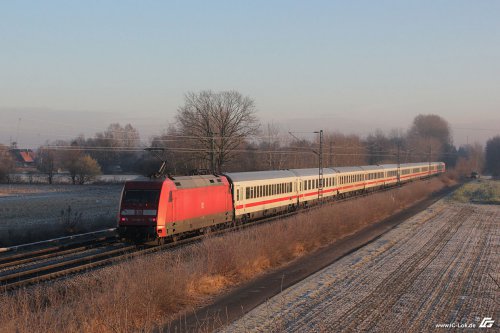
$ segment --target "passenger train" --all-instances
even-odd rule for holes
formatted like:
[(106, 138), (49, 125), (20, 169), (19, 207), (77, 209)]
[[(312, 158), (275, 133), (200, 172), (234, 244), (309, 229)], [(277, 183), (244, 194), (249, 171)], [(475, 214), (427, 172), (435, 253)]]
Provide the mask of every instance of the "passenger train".
[(286, 212), (309, 206), (323, 201), (346, 197), (427, 177), (445, 172), (445, 163), (441, 162), (398, 164), (323, 168), (323, 178), (319, 178), (319, 169), (297, 169), (266, 171), (227, 173), (220, 175), (204, 175), (172, 177), (161, 179), (127, 181), (123, 188), (118, 216), (118, 232), (122, 239), (137, 241), (156, 241), (160, 243), (186, 235), (224, 227)]

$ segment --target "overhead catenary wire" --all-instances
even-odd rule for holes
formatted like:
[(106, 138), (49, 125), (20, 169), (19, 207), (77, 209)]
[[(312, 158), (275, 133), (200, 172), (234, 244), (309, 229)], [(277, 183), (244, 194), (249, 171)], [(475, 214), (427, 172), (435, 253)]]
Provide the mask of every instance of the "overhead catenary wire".
[[(48, 149), (66, 151), (82, 151), (122, 152), (144, 152), (144, 148), (138, 147), (97, 147), (75, 146), (42, 146), (41, 149)], [(276, 154), (295, 154), (299, 153), (308, 154), (315, 154), (310, 149), (296, 150), (272, 150), (250, 149), (235, 149), (230, 151), (236, 153), (248, 153), (267, 154), (271, 153)], [(165, 152), (192, 153), (210, 153), (211, 149), (182, 147), (173, 147), (171, 148), (166, 148)], [(336, 153), (331, 155), (338, 156), (362, 156), (385, 157), (393, 157), (397, 156), (397, 153), (390, 153), (382, 154), (362, 152), (363, 153), (347, 153)], [(428, 153), (424, 152), (421, 153), (413, 152), (410, 154), (414, 156), (428, 157)], [(456, 153), (443, 153), (440, 155), (459, 155)], [(402, 154), (408, 154), (410, 151), (401, 151)], [(331, 153), (325, 152), (326, 157)]]

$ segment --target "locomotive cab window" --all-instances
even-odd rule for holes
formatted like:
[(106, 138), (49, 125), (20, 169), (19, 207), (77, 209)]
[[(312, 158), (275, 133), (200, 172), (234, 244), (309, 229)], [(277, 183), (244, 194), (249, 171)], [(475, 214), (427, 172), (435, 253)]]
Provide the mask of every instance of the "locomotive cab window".
[(123, 197), (122, 204), (127, 205), (141, 207), (157, 207), (159, 199), (160, 194), (160, 190), (126, 190)]

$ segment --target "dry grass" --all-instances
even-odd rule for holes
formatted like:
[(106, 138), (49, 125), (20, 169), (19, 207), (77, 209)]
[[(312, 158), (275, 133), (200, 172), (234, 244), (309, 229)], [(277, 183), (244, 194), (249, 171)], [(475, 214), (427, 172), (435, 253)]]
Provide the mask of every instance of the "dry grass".
[(442, 180), (434, 179), (430, 181), (418, 182), (388, 192), (376, 194), (354, 201), (341, 203), (326, 207), (285, 220), (218, 237), (207, 237), (202, 243), (173, 251), (140, 258), (70, 279), (15, 292), (9, 295), (5, 294), (0, 295), (0, 332), (64, 331), (69, 332), (107, 332), (150, 331), (174, 318), (183, 312), (207, 302), (215, 295), (230, 287), (251, 279), (265, 271), (285, 264), (296, 258), (363, 228), (425, 197), (430, 193), (445, 186)]
[(454, 193), (453, 198), (458, 201), (461, 202), (485, 203), (486, 204), (500, 204), (500, 181), (494, 180), (477, 180), (466, 184), (461, 187)]

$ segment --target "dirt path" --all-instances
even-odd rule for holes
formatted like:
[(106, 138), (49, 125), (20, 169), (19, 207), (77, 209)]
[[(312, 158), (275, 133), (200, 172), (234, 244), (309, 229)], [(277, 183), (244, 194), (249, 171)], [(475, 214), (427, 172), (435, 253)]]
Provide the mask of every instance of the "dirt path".
[(493, 280), (500, 281), (500, 206), (463, 204), (443, 199), (397, 227), (374, 242), (347, 256), (269, 300), (226, 328), (225, 332), (266, 332), (270, 331), (303, 332), (357, 331), (376, 332), (419, 332), (436, 330), (436, 324), (475, 324), (477, 328), (484, 317), (492, 317), (497, 328), (500, 321), (500, 290)]

